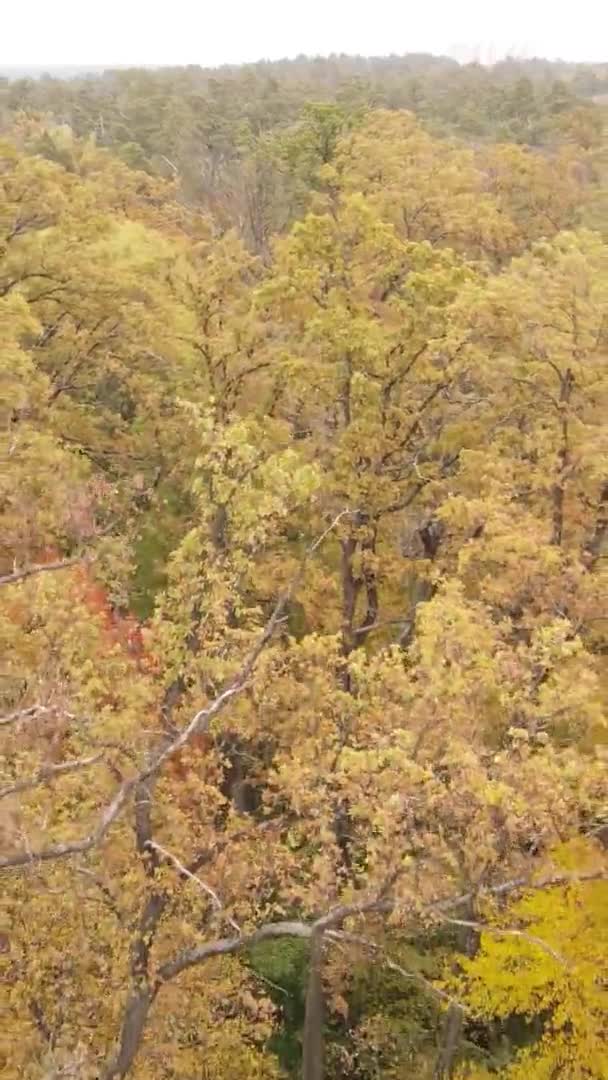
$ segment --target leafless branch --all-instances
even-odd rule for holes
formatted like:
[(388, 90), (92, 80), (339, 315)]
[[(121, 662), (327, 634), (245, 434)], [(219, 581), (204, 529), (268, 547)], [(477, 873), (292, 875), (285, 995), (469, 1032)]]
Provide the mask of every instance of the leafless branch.
[(95, 885), (107, 907), (111, 910), (120, 923), (124, 922), (124, 916), (113, 894), (104, 882), (92, 871), (85, 867), (77, 866), (76, 872), (89, 880)]
[(179, 171), (176, 165), (167, 157), (161, 153), (160, 156), (163, 161), (168, 165), (176, 176), (179, 175)]
[[(222, 913), (225, 908), (216, 891), (190, 870), (173, 854), (154, 841), (150, 840), (146, 846), (154, 850), (175, 866), (183, 877), (194, 882), (201, 891), (205, 893), (210, 899), (214, 908), (217, 913)], [(240, 935), (241, 929), (234, 919), (226, 915), (226, 920), (233, 929)]]
[(81, 840), (53, 844), (35, 851), (23, 851), (6, 856), (0, 857), (0, 869), (14, 869), (28, 864), (35, 861), (50, 861), (89, 851), (102, 841), (112, 825), (123, 809), (135, 786), (136, 780), (130, 780), (123, 783), (119, 788), (111, 801), (104, 809), (95, 829)]
[(229, 954), (241, 951), (265, 940), (286, 937), (297, 937), (310, 940), (314, 935), (325, 934), (330, 928), (339, 927), (348, 918), (368, 913), (388, 913), (394, 909), (396, 903), (388, 897), (388, 892), (396, 880), (397, 874), (392, 874), (383, 885), (377, 894), (355, 903), (335, 906), (312, 922), (296, 921), (281, 921), (265, 924), (249, 934), (210, 942), (186, 951), (159, 969), (159, 980), (163, 982), (173, 978), (184, 970), (200, 963), (213, 956)]
[(315, 925), (296, 920), (265, 924), (250, 934), (215, 940), (186, 951), (160, 967), (158, 971), (159, 986), (175, 977), (185, 970), (216, 956), (233, 954), (266, 940), (288, 937), (310, 939)]
[(102, 752), (87, 758), (70, 760), (54, 765), (43, 765), (37, 774), (19, 781), (12, 785), (0, 789), (0, 800), (12, 795), (27, 791), (45, 783), (49, 783), (59, 776), (74, 772), (97, 764), (103, 757)]
[(391, 958), (385, 955), (381, 946), (364, 936), (343, 931), (328, 931), (325, 935), (326, 939), (339, 942), (358, 944), (370, 950), (379, 956), (384, 966), (398, 974), (405, 979), (419, 982), (432, 994), (450, 1004), (457, 1006), (467, 1012), (466, 1007), (460, 1002), (435, 985), (432, 981), (426, 978), (422, 973), (409, 971), (405, 969)]
[(425, 907), (425, 912), (438, 914), (456, 909), (476, 899), (481, 899), (485, 896), (497, 897), (521, 891), (535, 891), (555, 887), (560, 887), (587, 883), (608, 878), (608, 871), (605, 867), (570, 875), (563, 874), (548, 876), (535, 881), (531, 874), (525, 875), (502, 882), (494, 886), (490, 886), (476, 892), (471, 891), (432, 902)]
[(10, 714), (0, 717), (0, 727), (8, 726), (32, 719), (37, 716), (49, 713), (50, 711), (47, 707), (38, 704), (26, 708), (18, 710)]
[(562, 965), (567, 966), (567, 960), (543, 939), (516, 928), (503, 928), (481, 923), (473, 920), (460, 919), (444, 916), (443, 921), (451, 925), (472, 929), (482, 933), (488, 933), (500, 936), (508, 936), (517, 937), (535, 946), (545, 952)]
[(19, 570), (15, 570), (11, 573), (6, 575), (0, 576), (0, 586), (9, 585), (14, 584), (36, 575), (48, 572), (64, 570), (84, 561), (84, 556), (77, 557), (41, 564), (36, 564)]
[(282, 994), (286, 997), (291, 997), (290, 993), (286, 988), (275, 982), (260, 972), (251, 968), (250, 973), (253, 977), (274, 989)]
[(409, 620), (401, 618), (400, 619), (382, 620), (371, 623), (369, 623), (358, 628), (354, 628), (352, 632), (354, 636), (367, 634), (373, 631), (386, 628), (405, 625)]

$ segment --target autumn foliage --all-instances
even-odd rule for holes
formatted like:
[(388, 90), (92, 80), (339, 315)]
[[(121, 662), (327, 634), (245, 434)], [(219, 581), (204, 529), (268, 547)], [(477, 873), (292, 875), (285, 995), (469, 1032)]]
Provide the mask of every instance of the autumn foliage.
[[(291, 180), (256, 157), (256, 185), (226, 190), (231, 206), (186, 199), (178, 175), (170, 184), (30, 110), (15, 115), (0, 150), (0, 360), (3, 460), (0, 482), (1, 852), (5, 903), (0, 955), (8, 993), (0, 1056), (2, 1080), (157, 1078), (369, 1080), (373, 1077), (606, 1078), (606, 723), (608, 624), (608, 245), (592, 216), (601, 205), (600, 135), (575, 143), (567, 123), (553, 125), (544, 147), (439, 138), (404, 109), (339, 108), (311, 106), (280, 144)], [(227, 228), (227, 219), (254, 190), (257, 201), (246, 229)]]

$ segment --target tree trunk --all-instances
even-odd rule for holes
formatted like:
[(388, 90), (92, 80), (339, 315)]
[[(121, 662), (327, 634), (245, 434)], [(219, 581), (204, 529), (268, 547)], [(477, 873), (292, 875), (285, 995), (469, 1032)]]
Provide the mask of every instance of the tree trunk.
[(562, 411), (561, 418), (561, 443), (558, 453), (558, 472), (553, 486), (552, 497), (552, 523), (553, 527), (552, 538), (552, 543), (558, 546), (562, 544), (564, 528), (564, 508), (568, 470), (570, 465), (570, 456), (569, 423), (568, 413), (574, 382), (574, 376), (569, 368), (562, 377), (559, 402)]
[(590, 567), (592, 568), (601, 554), (608, 535), (608, 481), (605, 481), (601, 489), (599, 497), (595, 524), (592, 535), (590, 536), (585, 545), (585, 550), (589, 560)]
[(441, 1046), (433, 1074), (435, 1080), (447, 1080), (453, 1076), (463, 1025), (463, 1010), (457, 1004), (450, 1004), (445, 1017), (441, 1040)]
[(149, 1011), (155, 995), (150, 979), (149, 968), (150, 953), (159, 922), (167, 906), (168, 898), (166, 893), (156, 890), (153, 885), (158, 865), (158, 856), (155, 850), (147, 847), (152, 837), (151, 808), (154, 785), (154, 780), (148, 785), (139, 785), (136, 790), (135, 805), (135, 826), (136, 846), (151, 885), (151, 890), (143, 906), (132, 946), (130, 972), (130, 986), (124, 1010), (117, 1050), (101, 1072), (102, 1080), (119, 1080), (127, 1075), (138, 1053), (148, 1018)]
[[(447, 1010), (441, 1036), (440, 1047), (433, 1074), (434, 1080), (449, 1080), (454, 1074), (462, 1035), (464, 1020), (464, 1011), (461, 1006), (456, 1003), (451, 1003)], [(458, 930), (458, 946), (464, 955), (470, 958), (475, 956), (479, 947), (479, 933), (471, 928), (465, 927)], [(474, 902), (469, 901), (466, 905), (464, 916), (472, 921), (475, 916), (475, 907)]]
[(323, 945), (322, 934), (315, 934), (311, 940), (311, 945), (305, 1011), (303, 1046), (303, 1057), (302, 1080), (323, 1080), (324, 1072), (324, 1037), (323, 1033), (324, 1015), (324, 1001), (322, 979)]
[(145, 983), (139, 987), (135, 986), (131, 989), (124, 1013), (118, 1049), (115, 1056), (106, 1067), (102, 1074), (102, 1080), (120, 1080), (128, 1074), (138, 1052), (153, 998), (149, 985)]

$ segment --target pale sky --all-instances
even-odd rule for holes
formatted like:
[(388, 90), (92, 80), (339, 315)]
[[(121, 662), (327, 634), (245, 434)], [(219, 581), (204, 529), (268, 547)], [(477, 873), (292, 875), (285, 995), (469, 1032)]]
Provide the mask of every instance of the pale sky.
[(460, 59), (478, 58), (490, 61), (508, 53), (524, 56), (540, 55), (552, 59), (608, 61), (608, 4), (603, 0), (497, 0), (349, 0), (173, 0), (17, 0), (0, 0), (0, 65), (111, 64), (189, 64), (214, 65), (309, 54), (341, 52), (375, 55), (419, 51), (454, 54)]

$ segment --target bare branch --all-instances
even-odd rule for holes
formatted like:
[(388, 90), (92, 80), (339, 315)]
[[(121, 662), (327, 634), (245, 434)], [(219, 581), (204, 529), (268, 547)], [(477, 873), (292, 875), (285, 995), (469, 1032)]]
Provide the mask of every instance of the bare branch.
[(35, 716), (48, 714), (51, 710), (44, 706), (37, 704), (24, 709), (18, 710), (10, 714), (0, 717), (0, 728), (14, 724), (18, 724), (26, 720), (33, 719)]
[[(214, 908), (217, 913), (223, 912), (224, 906), (217, 893), (206, 883), (190, 870), (173, 854), (154, 841), (150, 840), (146, 846), (154, 850), (174, 865), (183, 877), (194, 882), (210, 899)], [(234, 919), (226, 915), (226, 920), (233, 929), (240, 935), (241, 929)]]
[(396, 626), (401, 627), (405, 625), (409, 620), (402, 618), (398, 619), (382, 620), (371, 623), (369, 623), (358, 628), (354, 628), (352, 632), (353, 636), (369, 634), (372, 631), (389, 628)]
[(159, 155), (163, 161), (170, 167), (176, 177), (179, 175), (179, 170), (177, 166), (167, 157), (162, 153)]
[(325, 935), (327, 939), (337, 942), (344, 942), (362, 945), (380, 957), (382, 963), (390, 970), (394, 971), (405, 979), (419, 982), (432, 994), (452, 1005), (462, 1008), (464, 1012), (469, 1012), (462, 1003), (435, 985), (421, 973), (408, 971), (392, 959), (385, 955), (381, 946), (364, 936), (343, 931), (328, 931)]
[(579, 884), (608, 879), (608, 871), (606, 867), (582, 872), (576, 875), (556, 875), (547, 877), (534, 881), (531, 875), (518, 877), (483, 889), (476, 892), (470, 891), (457, 896), (447, 897), (428, 904), (424, 910), (430, 913), (438, 913), (453, 910), (485, 895), (496, 897), (516, 892), (529, 890), (533, 891)]
[(323, 934), (330, 928), (340, 926), (347, 918), (368, 913), (390, 913), (394, 908), (396, 903), (388, 898), (387, 894), (394, 884), (399, 872), (395, 872), (387, 880), (375, 896), (355, 903), (336, 906), (312, 922), (308, 923), (301, 921), (281, 921), (265, 924), (250, 934), (203, 944), (185, 952), (159, 969), (159, 979), (164, 982), (174, 977), (186, 969), (214, 956), (237, 952), (265, 940), (284, 937), (296, 937), (308, 939)]
[(95, 830), (80, 840), (54, 844), (35, 851), (23, 851), (6, 856), (0, 857), (0, 869), (14, 869), (38, 861), (49, 861), (87, 852), (101, 842), (124, 807), (136, 784), (136, 780), (129, 780), (122, 784), (111, 801), (105, 808)]
[(169, 981), (185, 970), (213, 957), (232, 954), (241, 951), (263, 941), (285, 937), (295, 937), (303, 939), (311, 939), (313, 932), (314, 924), (308, 924), (301, 921), (283, 921), (263, 925), (249, 935), (241, 935), (231, 938), (218, 939), (190, 949), (160, 967), (158, 972), (159, 984)]
[(251, 968), (250, 973), (254, 978), (269, 986), (282, 994), (286, 997), (292, 996), (286, 988), (275, 982), (255, 969)]
[(342, 923), (348, 918), (368, 914), (390, 914), (396, 907), (395, 901), (387, 897), (379, 896), (347, 905), (340, 905), (332, 909), (324, 915), (317, 919), (313, 925), (314, 930), (323, 932)]
[(121, 924), (125, 922), (124, 916), (113, 894), (106, 884), (92, 871), (86, 867), (76, 866), (76, 872), (89, 880), (95, 885), (107, 907), (109, 908)]
[(452, 925), (476, 930), (481, 933), (488, 933), (500, 936), (510, 936), (517, 937), (539, 948), (550, 956), (563, 966), (567, 966), (567, 960), (543, 939), (516, 928), (503, 928), (481, 923), (473, 920), (458, 919), (445, 916), (443, 921)]
[(56, 765), (43, 765), (36, 775), (17, 782), (0, 790), (0, 800), (12, 795), (27, 791), (45, 783), (52, 782), (56, 777), (86, 768), (98, 763), (103, 757), (102, 752), (87, 758), (70, 760)]
[(0, 576), (0, 586), (9, 585), (14, 584), (36, 575), (48, 572), (64, 570), (84, 561), (85, 556), (80, 556), (43, 564), (36, 564), (19, 570), (15, 570), (11, 573), (6, 575)]

